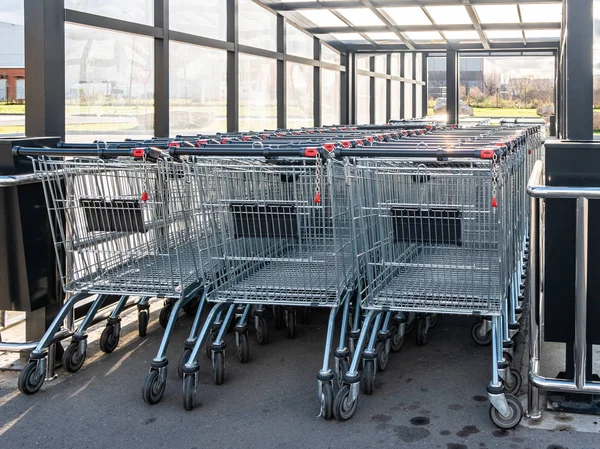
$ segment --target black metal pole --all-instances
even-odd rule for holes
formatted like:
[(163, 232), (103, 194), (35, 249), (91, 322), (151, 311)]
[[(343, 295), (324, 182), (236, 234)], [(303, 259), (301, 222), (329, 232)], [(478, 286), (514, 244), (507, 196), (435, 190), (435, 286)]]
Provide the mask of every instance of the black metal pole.
[(453, 49), (448, 49), (446, 59), (447, 101), (446, 105), (448, 118), (446, 123), (451, 124), (458, 124), (459, 116), (459, 93), (458, 89), (459, 77), (458, 70), (459, 66), (458, 61), (458, 52)]
[(283, 58), (277, 61), (277, 127), (283, 129), (287, 127), (287, 91), (286, 87), (287, 71), (286, 33), (286, 29), (287, 23), (285, 17), (281, 15), (277, 15), (277, 52), (283, 54)]
[(239, 49), (238, 26), (238, 0), (227, 0), (227, 38), (228, 42), (233, 43), (234, 47), (232, 51), (228, 51), (227, 58), (227, 132), (237, 132), (239, 129)]
[(154, 83), (154, 135), (157, 137), (168, 137), (170, 132), (169, 115), (169, 0), (154, 0), (154, 25), (163, 29), (162, 36), (154, 39), (154, 47), (155, 51), (154, 64), (154, 70), (155, 74)]

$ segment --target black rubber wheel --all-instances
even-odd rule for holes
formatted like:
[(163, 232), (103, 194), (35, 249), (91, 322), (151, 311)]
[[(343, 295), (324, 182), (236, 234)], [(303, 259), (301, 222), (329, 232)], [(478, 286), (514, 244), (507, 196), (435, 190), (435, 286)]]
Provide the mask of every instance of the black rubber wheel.
[(351, 418), (356, 410), (357, 405), (358, 401), (358, 396), (354, 401), (350, 401), (350, 385), (343, 385), (338, 392), (335, 397), (333, 407), (333, 413), (337, 420), (341, 421), (345, 421)]
[(200, 302), (200, 298), (196, 297), (192, 299), (191, 299), (187, 304), (183, 306), (184, 313), (190, 317), (194, 317), (197, 311)]
[(185, 410), (190, 411), (194, 409), (194, 405), (195, 393), (194, 389), (195, 377), (193, 374), (187, 374), (183, 379), (183, 401)]
[(222, 385), (224, 381), (225, 374), (224, 357), (224, 352), (216, 352), (213, 357), (213, 379), (216, 385)]
[(326, 382), (322, 384), (321, 405), (321, 417), (326, 420), (330, 420), (333, 416), (333, 403), (334, 399), (332, 386), (330, 382)]
[(119, 343), (120, 335), (116, 330), (115, 325), (107, 325), (103, 331), (101, 335), (100, 342), (100, 348), (103, 352), (108, 353), (112, 353), (117, 347)]
[(146, 308), (145, 310), (140, 310), (138, 314), (138, 333), (140, 337), (145, 337), (147, 332), (147, 329), (149, 321), (149, 312)]
[(71, 373), (76, 372), (81, 369), (85, 361), (86, 357), (86, 352), (79, 354), (79, 342), (72, 342), (66, 349), (63, 355), (62, 359), (63, 367), (66, 371)]
[(373, 394), (374, 390), (375, 372), (375, 360), (365, 360), (363, 365), (362, 378), (361, 376), (363, 390), (365, 394), (369, 395)]
[(38, 362), (34, 361), (30, 361), (24, 368), (21, 372), (18, 379), (18, 387), (21, 392), (27, 395), (31, 395), (39, 391), (43, 384), (45, 379), (45, 371), (40, 375), (37, 374), (37, 368)]
[(390, 339), (390, 348), (391, 352), (399, 352), (403, 344), (404, 339), (404, 335), (400, 335), (400, 330), (398, 326), (397, 325), (393, 325), (390, 330), (391, 334)]
[(419, 318), (417, 323), (416, 334), (416, 342), (418, 346), (422, 346), (426, 344), (428, 335), (427, 320), (424, 318)]
[(377, 343), (376, 349), (377, 351), (377, 355), (378, 371), (382, 372), (386, 370), (389, 362), (390, 346), (386, 344), (386, 341), (381, 341)]
[(257, 317), (255, 322), (256, 332), (256, 336), (257, 340), (260, 345), (266, 345), (269, 340), (269, 336), (268, 323), (266, 317)]
[(205, 353), (207, 358), (211, 360), (212, 354), (212, 345), (216, 338), (218, 334), (218, 330), (211, 330), (208, 335), (205, 342)]
[(512, 356), (510, 352), (503, 351), (503, 357), (508, 364), (512, 365), (513, 356)]
[(178, 375), (182, 380), (183, 378), (183, 368), (186, 363), (187, 363), (192, 352), (192, 350), (186, 347), (179, 358), (177, 370), (178, 371)]
[(471, 329), (471, 336), (474, 342), (478, 345), (483, 346), (487, 346), (491, 344), (492, 338), (492, 333), (491, 328), (485, 335), (481, 335), (481, 329), (485, 324), (485, 320), (481, 320), (474, 323)]
[(438, 319), (438, 315), (436, 314), (431, 314), (429, 317), (429, 328), (434, 328), (436, 324)]
[(274, 324), (274, 328), (278, 330), (283, 328), (284, 326), (284, 320), (283, 316), (284, 314), (282, 308), (279, 306), (274, 306), (273, 310), (274, 320), (275, 320)]
[(154, 369), (149, 372), (146, 378), (143, 387), (143, 398), (146, 403), (152, 405), (157, 403), (161, 400), (165, 390), (166, 383), (161, 380), (159, 370)]
[(238, 359), (240, 363), (247, 363), (249, 360), (250, 351), (248, 335), (245, 333), (240, 333), (237, 340), (238, 344), (237, 345), (237, 353)]
[(162, 309), (160, 312), (159, 317), (159, 323), (161, 327), (166, 328), (172, 312), (173, 308), (173, 304), (169, 303), (167, 303)]
[(503, 416), (490, 404), (490, 417), (495, 425), (502, 429), (511, 429), (517, 426), (521, 421), (523, 414), (523, 409), (521, 403), (517, 397), (510, 394), (505, 395), (510, 412), (510, 416), (506, 417)]
[(296, 334), (296, 311), (290, 310), (288, 310), (286, 314), (286, 323), (288, 338), (291, 339), (295, 338)]
[(505, 392), (514, 395), (518, 394), (521, 388), (522, 384), (522, 377), (520, 372), (515, 369), (510, 369), (510, 378), (506, 381), (504, 381)]

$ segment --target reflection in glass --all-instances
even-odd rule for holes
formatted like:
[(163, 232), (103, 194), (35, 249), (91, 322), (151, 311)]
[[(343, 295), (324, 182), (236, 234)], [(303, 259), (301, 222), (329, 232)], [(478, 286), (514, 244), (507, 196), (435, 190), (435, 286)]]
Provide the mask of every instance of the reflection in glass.
[(239, 59), (239, 129), (243, 131), (273, 129), (277, 128), (277, 112), (276, 83), (277, 77), (276, 60), (245, 54), (240, 54)]
[(108, 139), (113, 140), (118, 137), (149, 137), (153, 136), (154, 104), (154, 39), (71, 24), (65, 24), (65, 33), (66, 129), (67, 139), (71, 141), (88, 141), (94, 139)]
[(314, 68), (311, 66), (291, 62), (287, 62), (287, 127), (291, 128), (314, 127)]
[(289, 24), (286, 29), (286, 50), (287, 54), (294, 55), (306, 58), (313, 59), (314, 55), (314, 42), (313, 38)]
[(401, 85), (400, 81), (391, 81), (391, 90), (390, 94), (391, 100), (391, 118), (392, 120), (396, 119), (400, 119), (400, 89)]
[(386, 99), (387, 101), (386, 88), (386, 79), (376, 78), (375, 81), (375, 124), (382, 124), (386, 123), (387, 108)]
[(125, 1), (121, 0), (64, 0), (65, 8), (72, 9), (92, 14), (143, 24), (152, 25), (154, 16), (153, 11), (154, 0), (129, 0)]
[(404, 84), (404, 118), (414, 118), (415, 116), (413, 109), (413, 101), (412, 103), (413, 95), (413, 84), (408, 82)]
[(227, 40), (227, 2), (220, 0), (202, 0), (202, 3), (197, 0), (169, 0), (169, 26), (171, 30), (222, 40)]
[(171, 41), (170, 46), (170, 135), (194, 135), (200, 132), (221, 132), (226, 130), (227, 126), (227, 55), (226, 51), (179, 43)]
[(357, 75), (357, 84), (356, 88), (357, 92), (357, 124), (370, 124), (370, 76)]
[(321, 107), (322, 121), (323, 125), (331, 125), (340, 124), (341, 120), (341, 106), (340, 102), (341, 88), (341, 74), (337, 71), (322, 69), (321, 74), (321, 97), (322, 103)]
[(326, 45), (322, 45), (321, 50), (321, 60), (325, 62), (328, 62), (336, 64), (341, 64), (341, 55), (336, 51), (331, 49), (327, 46)]
[(241, 44), (273, 51), (277, 51), (276, 40), (276, 36), (277, 20), (275, 15), (255, 3), (251, 0), (239, 0), (238, 7), (239, 43)]

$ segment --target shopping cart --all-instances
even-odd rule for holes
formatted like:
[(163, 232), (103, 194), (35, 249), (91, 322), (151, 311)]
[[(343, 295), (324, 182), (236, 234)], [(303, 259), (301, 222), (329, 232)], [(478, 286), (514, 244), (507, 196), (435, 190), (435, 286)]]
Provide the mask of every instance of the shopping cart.
[[(321, 156), (327, 152), (319, 148), (269, 149), (235, 148), (231, 146), (220, 150), (178, 150), (178, 154), (201, 154), (205, 156), (190, 163), (190, 172), (201, 193), (202, 216), (211, 230), (207, 235), (211, 285), (207, 300), (216, 304), (212, 314), (218, 307), (231, 315), (237, 304), (249, 305), (294, 307), (322, 307), (331, 309), (322, 368), (318, 374), (318, 388), (322, 416), (328, 419), (332, 417), (334, 371), (340, 372), (340, 366), (347, 366), (349, 352), (346, 342), (349, 304), (357, 287), (358, 273), (353, 215), (351, 210), (354, 206), (346, 180), (344, 164)], [(189, 410), (193, 408), (199, 368), (198, 355), (210, 324), (208, 318), (183, 370), (184, 407)], [(337, 312), (341, 309), (343, 313), (339, 345), (335, 353), (335, 369), (328, 368)], [(213, 366), (222, 371), (223, 358), (219, 351), (213, 351)], [(218, 154), (228, 157), (208, 157)]]
[(506, 306), (511, 274), (512, 249), (510, 245), (515, 223), (510, 221), (514, 202), (509, 188), (507, 163), (513, 156), (507, 147), (491, 147), (478, 150), (388, 150), (384, 155), (366, 150), (339, 150), (338, 157), (354, 157), (354, 170), (348, 172), (348, 181), (353, 187), (352, 195), (360, 203), (358, 220), (363, 229), (365, 251), (359, 262), (367, 268), (363, 307), (367, 312), (351, 365), (344, 377), (344, 384), (335, 397), (333, 412), (339, 420), (349, 419), (356, 409), (361, 377), (358, 371), (359, 364), (363, 358), (363, 384), (372, 386), (377, 369), (376, 336), (388, 311), (489, 316), (492, 323), (493, 366), (492, 381), (488, 387), (492, 420), (501, 427), (512, 428), (518, 424), (522, 415), (521, 403), (511, 392), (520, 386), (520, 375), (503, 359), (502, 348), (503, 310)]
[[(167, 371), (166, 351), (179, 311), (202, 292), (203, 270), (199, 244), (203, 239), (194, 225), (195, 202), (178, 165), (165, 159), (159, 151), (148, 148), (120, 149), (98, 149), (56, 149), (14, 148), (13, 154), (32, 158), (35, 173), (41, 178), (45, 194), (56, 252), (59, 260), (64, 260), (59, 269), (64, 290), (71, 295), (32, 354), (29, 363), (20, 376), (19, 385), (22, 391), (29, 394), (34, 393), (42, 386), (46, 351), (60, 325), (77, 301), (92, 295), (98, 295), (84, 321), (91, 319), (107, 295), (123, 295), (117, 309), (127, 296), (167, 298), (169, 302), (160, 314), (166, 328), (157, 355), (153, 360), (143, 388), (143, 399), (150, 404), (158, 402), (164, 393)], [(65, 352), (73, 365), (82, 366), (86, 353), (85, 325), (74, 335), (73, 342)], [(107, 335), (103, 334), (104, 343), (112, 347), (118, 339), (119, 322), (113, 322)]]

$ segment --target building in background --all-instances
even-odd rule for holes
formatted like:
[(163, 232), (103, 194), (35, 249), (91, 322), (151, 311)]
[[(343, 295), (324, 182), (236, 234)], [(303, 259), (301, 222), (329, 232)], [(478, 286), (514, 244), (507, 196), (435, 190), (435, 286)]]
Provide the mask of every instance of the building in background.
[[(487, 58), (469, 57), (462, 57), (460, 60), (460, 71), (459, 78), (461, 87), (464, 87), (468, 96), (471, 89), (476, 88), (485, 95), (494, 95), (500, 88), (502, 80), (501, 77), (501, 70), (495, 62)], [(428, 92), (430, 98), (446, 97), (446, 57), (431, 57), (428, 63)]]
[(23, 25), (1, 22), (0, 24), (0, 102), (7, 102), (12, 103), (25, 101), (25, 80), (24, 57), (24, 30)]

